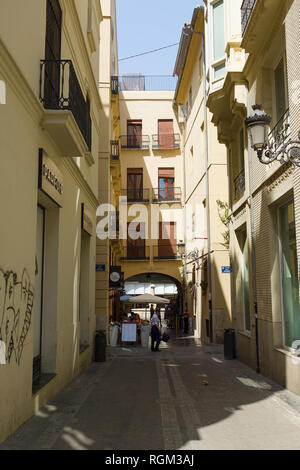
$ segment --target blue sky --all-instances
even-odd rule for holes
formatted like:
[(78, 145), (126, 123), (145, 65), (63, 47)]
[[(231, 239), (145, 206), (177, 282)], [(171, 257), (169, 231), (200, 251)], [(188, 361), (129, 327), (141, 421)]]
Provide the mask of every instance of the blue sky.
[[(118, 53), (120, 59), (180, 42), (181, 33), (184, 23), (191, 22), (194, 8), (203, 2), (201, 0), (116, 0), (117, 14)], [(179, 45), (154, 53), (119, 62), (119, 75), (126, 73), (142, 73), (146, 75), (172, 75), (174, 68), (178, 47)]]

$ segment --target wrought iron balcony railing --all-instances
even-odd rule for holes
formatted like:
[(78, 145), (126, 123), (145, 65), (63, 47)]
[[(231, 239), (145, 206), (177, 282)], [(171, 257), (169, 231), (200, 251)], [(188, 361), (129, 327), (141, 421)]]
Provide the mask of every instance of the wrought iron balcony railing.
[(123, 247), (121, 258), (121, 260), (149, 260), (150, 258), (150, 247), (142, 244), (140, 245), (133, 245), (129, 244), (125, 247)]
[(243, 168), (234, 180), (234, 200), (236, 201), (244, 194), (245, 190), (245, 171)]
[(120, 135), (121, 147), (123, 149), (149, 149), (150, 147), (150, 140), (149, 135), (122, 135), (121, 137)]
[(71, 60), (42, 60), (40, 64), (40, 87), (39, 91), (40, 99), (45, 109), (58, 110), (70, 110), (84, 138), (89, 150), (91, 150), (91, 120), (89, 111), (89, 107), (85, 99), (78, 80)]
[(154, 149), (158, 149), (162, 150), (164, 149), (168, 150), (173, 149), (179, 149), (180, 147), (180, 134), (173, 134), (169, 133), (171, 134), (156, 134), (152, 135), (152, 148)]
[(171, 186), (164, 188), (154, 188), (153, 191), (152, 201), (153, 203), (174, 202), (181, 202), (182, 195), (182, 191), (180, 187), (176, 187)]
[(173, 243), (168, 243), (168, 240), (163, 240), (163, 243), (156, 246), (153, 246), (153, 259), (156, 260), (160, 259), (169, 260), (179, 260), (181, 259), (178, 248), (178, 245)]
[(127, 197), (127, 202), (149, 202), (149, 189), (140, 188), (136, 188), (134, 189), (122, 189), (121, 191), (121, 195)]
[(241, 8), (241, 14), (242, 32), (243, 37), (244, 35), (248, 24), (254, 7), (256, 2), (256, 0), (243, 0), (243, 2)]
[(277, 152), (280, 148), (282, 144), (284, 144), (289, 137), (291, 132), (290, 123), (290, 118), (289, 109), (287, 109), (283, 116), (282, 116), (278, 122), (270, 132), (268, 138), (268, 145), (269, 149), (273, 152)]
[(110, 143), (110, 154), (111, 160), (119, 160), (120, 155), (119, 148), (119, 141), (117, 140), (111, 140)]

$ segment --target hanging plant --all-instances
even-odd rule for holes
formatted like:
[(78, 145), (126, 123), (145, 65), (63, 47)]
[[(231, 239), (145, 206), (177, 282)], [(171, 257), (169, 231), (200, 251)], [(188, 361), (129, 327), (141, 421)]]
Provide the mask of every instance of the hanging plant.
[(205, 296), (206, 294), (207, 289), (208, 285), (208, 282), (204, 280), (200, 282), (201, 289), (202, 291), (202, 295)]
[(223, 245), (228, 249), (229, 247), (230, 239), (230, 235), (228, 227), (229, 221), (229, 208), (227, 203), (220, 200), (217, 200), (216, 202), (218, 206), (218, 211), (219, 217), (221, 221), (226, 228), (226, 231), (222, 233), (222, 234), (224, 241)]

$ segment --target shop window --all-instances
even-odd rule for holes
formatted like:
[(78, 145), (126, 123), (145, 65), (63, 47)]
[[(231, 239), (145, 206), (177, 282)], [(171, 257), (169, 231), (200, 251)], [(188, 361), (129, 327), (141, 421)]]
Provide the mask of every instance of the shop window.
[(89, 293), (90, 261), (90, 236), (86, 232), (82, 230), (81, 233), (80, 265), (80, 273), (79, 296), (79, 312), (80, 334), (80, 351), (82, 352), (89, 344)]
[(284, 345), (290, 348), (295, 340), (300, 340), (300, 326), (299, 303), (298, 261), (297, 260), (295, 223), (294, 206), (294, 202), (291, 201), (279, 208), (279, 225), (280, 247), (281, 269), (281, 282), (282, 298), (284, 337)]
[(45, 209), (39, 205), (37, 208), (37, 218), (36, 241), (35, 275), (35, 290), (34, 313), (33, 343), (33, 383), (37, 383), (40, 379), (41, 375), (42, 343), (43, 312), (43, 297), (44, 275), (44, 262), (45, 240)]

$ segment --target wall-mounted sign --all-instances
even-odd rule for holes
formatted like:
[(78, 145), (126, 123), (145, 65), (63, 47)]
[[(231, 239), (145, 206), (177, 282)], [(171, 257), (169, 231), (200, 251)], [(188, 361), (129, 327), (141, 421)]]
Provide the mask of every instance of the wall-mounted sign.
[(81, 227), (84, 231), (90, 235), (93, 235), (93, 224), (92, 217), (91, 213), (87, 210), (85, 205), (86, 204), (82, 203), (81, 220)]
[(231, 271), (231, 266), (222, 266), (221, 269), (222, 273), (231, 273), (232, 269)]
[(96, 264), (96, 272), (105, 272), (106, 270), (106, 265), (104, 264)]
[(39, 150), (39, 169), (38, 188), (59, 206), (62, 207), (63, 191), (63, 177), (62, 173), (51, 159), (50, 159), (41, 147)]
[(121, 287), (122, 277), (121, 266), (110, 266), (109, 283), (109, 287), (114, 288), (119, 288)]

